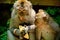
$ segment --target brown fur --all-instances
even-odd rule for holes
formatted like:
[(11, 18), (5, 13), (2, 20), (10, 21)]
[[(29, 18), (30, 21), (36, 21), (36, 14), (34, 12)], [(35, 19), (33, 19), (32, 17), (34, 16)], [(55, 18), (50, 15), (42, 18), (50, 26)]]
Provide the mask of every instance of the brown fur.
[[(35, 23), (37, 27), (36, 30), (36, 40), (54, 40), (55, 36), (55, 32), (48, 23), (48, 19), (49, 21), (48, 16), (49, 18), (48, 13), (47, 15), (43, 9), (40, 9), (38, 13), (36, 14), (36, 18)], [(44, 15), (45, 15), (45, 16), (44, 17)]]

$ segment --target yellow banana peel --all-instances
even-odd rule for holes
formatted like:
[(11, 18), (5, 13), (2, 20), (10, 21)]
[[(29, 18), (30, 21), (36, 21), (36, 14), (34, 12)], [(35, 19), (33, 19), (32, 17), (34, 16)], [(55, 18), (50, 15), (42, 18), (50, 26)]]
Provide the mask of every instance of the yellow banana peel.
[[(20, 24), (19, 27), (21, 33), (23, 31), (25, 27), (21, 26)], [(23, 37), (27, 39), (29, 39), (28, 31)]]
[(22, 32), (23, 31), (25, 27), (24, 27), (20, 25), (19, 26), (20, 32)]
[(29, 36), (27, 32), (24, 36), (24, 38), (29, 39)]

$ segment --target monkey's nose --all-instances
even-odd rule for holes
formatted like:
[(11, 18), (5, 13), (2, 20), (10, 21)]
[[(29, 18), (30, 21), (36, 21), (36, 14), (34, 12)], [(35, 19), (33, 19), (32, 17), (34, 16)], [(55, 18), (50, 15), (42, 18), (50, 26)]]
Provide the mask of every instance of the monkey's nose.
[(21, 12), (25, 11), (23, 10), (25, 9), (21, 9)]
[(27, 11), (23, 8), (20, 9), (21, 12), (25, 11)]

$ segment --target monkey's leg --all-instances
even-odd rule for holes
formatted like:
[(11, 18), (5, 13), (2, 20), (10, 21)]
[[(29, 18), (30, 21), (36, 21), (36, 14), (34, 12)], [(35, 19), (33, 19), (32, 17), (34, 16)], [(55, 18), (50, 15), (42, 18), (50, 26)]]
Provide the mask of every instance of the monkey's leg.
[(60, 40), (60, 33), (59, 31), (56, 35), (56, 40)]
[(10, 40), (15, 40), (14, 36), (13, 35), (9, 29), (7, 32), (7, 39)]
[(36, 40), (40, 40), (41, 38), (41, 29), (40, 28), (36, 28)]
[(7, 32), (7, 40), (19, 40), (19, 38), (15, 37), (11, 32), (9, 29)]
[(30, 31), (29, 34), (29, 40), (35, 40), (35, 31), (33, 30), (28, 30)]
[(48, 30), (44, 30), (42, 33), (42, 38), (43, 36), (44, 40), (54, 40), (55, 38), (55, 34), (52, 32), (48, 32), (51, 30), (46, 31)]

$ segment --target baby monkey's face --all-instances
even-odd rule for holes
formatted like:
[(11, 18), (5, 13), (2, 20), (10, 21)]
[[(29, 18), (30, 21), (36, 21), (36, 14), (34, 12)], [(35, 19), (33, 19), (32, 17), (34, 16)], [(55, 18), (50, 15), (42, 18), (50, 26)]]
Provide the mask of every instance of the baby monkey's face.
[(26, 0), (24, 1), (18, 1), (20, 0), (16, 1), (14, 4), (14, 8), (17, 9), (15, 10), (21, 14), (22, 12), (23, 15), (27, 13), (28, 13), (31, 8), (31, 6), (32, 6), (30, 2)]
[(38, 14), (37, 12), (36, 17), (41, 19), (47, 17), (47, 15), (43, 9), (39, 9)]
[(49, 17), (47, 13), (42, 9), (40, 9), (36, 15), (36, 23), (47, 22), (48, 21), (48, 17)]

